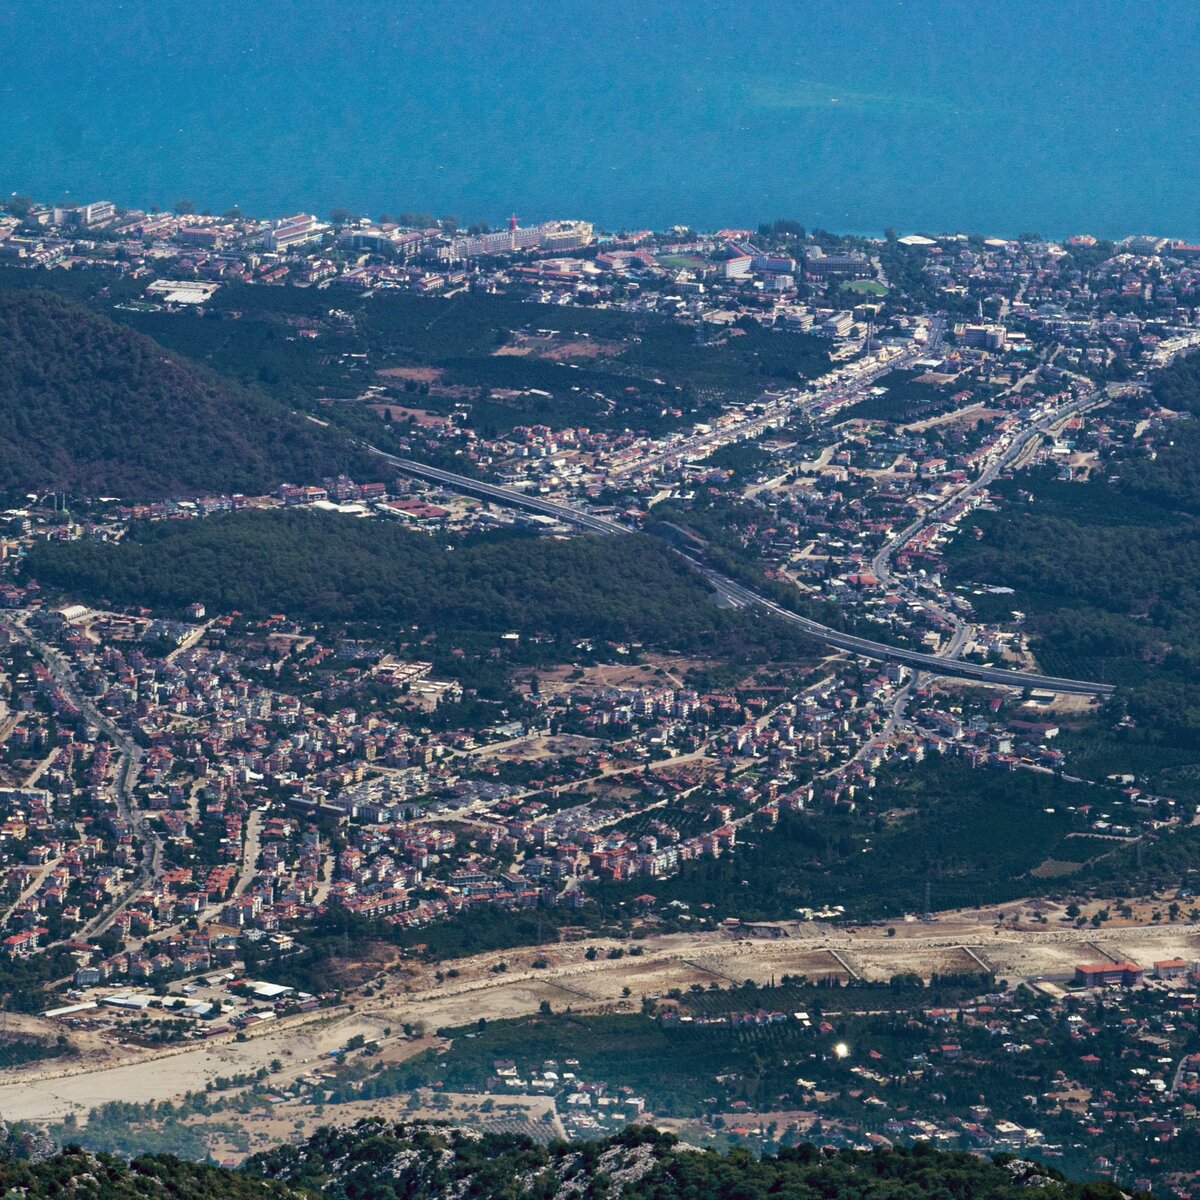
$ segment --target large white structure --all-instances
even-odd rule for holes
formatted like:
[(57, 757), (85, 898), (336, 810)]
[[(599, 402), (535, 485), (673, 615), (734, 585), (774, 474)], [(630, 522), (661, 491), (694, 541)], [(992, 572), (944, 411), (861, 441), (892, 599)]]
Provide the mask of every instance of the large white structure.
[(560, 251), (578, 248), (590, 244), (593, 239), (593, 226), (590, 222), (563, 220), (547, 222), (524, 229), (518, 225), (516, 217), (511, 217), (507, 229), (452, 240), (450, 244), (441, 251), (442, 257), (454, 260), (483, 256), (510, 254), (524, 250), (543, 249)]
[(312, 215), (302, 213), (273, 222), (271, 227), (264, 236), (264, 243), (267, 249), (277, 252), (285, 251), (320, 239), (328, 226)]

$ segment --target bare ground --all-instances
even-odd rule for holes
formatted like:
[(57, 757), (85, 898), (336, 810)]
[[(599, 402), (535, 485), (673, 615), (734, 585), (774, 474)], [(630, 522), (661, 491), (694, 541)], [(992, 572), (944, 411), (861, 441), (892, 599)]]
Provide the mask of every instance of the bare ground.
[[(895, 923), (890, 934), (882, 927), (833, 928), (807, 923), (766, 924), (740, 930), (651, 936), (635, 943), (604, 939), (484, 954), (454, 963), (458, 976), (437, 981), (434, 966), (403, 965), (398, 974), (387, 974), (381, 993), (338, 1010), (327, 1010), (269, 1028), (242, 1043), (227, 1040), (156, 1053), (115, 1046), (111, 1055), (79, 1065), (4, 1073), (0, 1087), (0, 1111), (6, 1119), (45, 1120), (83, 1111), (108, 1098), (144, 1101), (178, 1097), (217, 1076), (256, 1070), (277, 1058), (284, 1060), (283, 1077), (301, 1071), (357, 1033), (383, 1041), (387, 1053), (403, 1053), (409, 1042), (397, 1041), (402, 1021), (428, 1030), (473, 1023), (481, 1016), (500, 1020), (535, 1013), (543, 1001), (578, 1012), (639, 1012), (641, 999), (698, 984), (767, 983), (785, 974), (857, 976), (885, 980), (897, 974), (961, 971), (982, 963), (1009, 981), (1067, 980), (1078, 963), (1130, 958), (1145, 967), (1162, 958), (1200, 958), (1200, 924), (1147, 923), (1152, 912), (1167, 907), (1162, 897), (1140, 901), (1129, 924), (1107, 924), (1099, 931), (1063, 925), (1059, 908), (1041, 901)], [(588, 944), (598, 948), (594, 962), (584, 956)], [(608, 959), (609, 949), (623, 949), (622, 958)], [(491, 969), (502, 960), (508, 968), (500, 974)], [(534, 959), (547, 959), (546, 968), (534, 968)], [(636, 944), (642, 955), (627, 954)]]

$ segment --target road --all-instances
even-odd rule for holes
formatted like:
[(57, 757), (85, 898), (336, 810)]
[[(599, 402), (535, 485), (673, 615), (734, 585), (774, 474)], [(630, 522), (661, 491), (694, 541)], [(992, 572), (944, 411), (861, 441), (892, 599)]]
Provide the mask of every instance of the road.
[(192, 630), (176, 648), (167, 654), (166, 661), (173, 662), (177, 657), (193, 647), (201, 640), (211, 627), (214, 619), (210, 619)]
[(609, 468), (608, 476), (615, 479), (633, 473), (641, 475), (685, 462), (701, 461), (725, 446), (757, 437), (772, 429), (781, 428), (797, 415), (802, 413), (828, 422), (843, 410), (859, 402), (870, 387), (885, 375), (906, 367), (937, 350), (945, 333), (945, 318), (935, 317), (930, 321), (928, 341), (914, 343), (893, 358), (874, 362), (865, 360), (838, 367), (818, 381), (815, 389), (791, 389), (759, 403), (751, 412), (730, 411), (712, 428), (698, 429), (686, 436), (666, 439), (660, 449), (641, 455), (634, 461)]
[(1100, 402), (1100, 398), (1093, 392), (1089, 392), (1044, 415), (1038, 422), (1017, 434), (1004, 450), (989, 463), (976, 479), (962, 485), (943, 500), (927, 509), (897, 534), (887, 540), (874, 557), (871, 564), (872, 572), (884, 583), (891, 577), (891, 561), (896, 553), (924, 528), (977, 492), (987, 487), (1026, 450), (1056, 425), (1079, 412)]
[(30, 882), (21, 892), (14, 902), (0, 916), (0, 928), (6, 927), (14, 912), (23, 904), (35, 895), (41, 887), (49, 873), (62, 865), (58, 859), (51, 859), (36, 870)]
[[(899, 647), (844, 633), (791, 611), (723, 575), (682, 551), (675, 551), (691, 563), (721, 597), (736, 607), (759, 607), (799, 628), (819, 642), (877, 661), (898, 662), (945, 677), (965, 678), (1020, 688), (1035, 687), (1071, 694), (1100, 696), (1113, 693), (1113, 685), (978, 665)], [(617, 521), (581, 510), (575, 506), (531, 496), (511, 488), (496, 485), (391, 455), (375, 447), (365, 447), (403, 473), (436, 482), (452, 490), (485, 497), (513, 507), (525, 508), (548, 515), (585, 530), (609, 534), (629, 533), (630, 529)]]
[[(1043, 416), (1038, 422), (1015, 435), (1008, 445), (989, 463), (977, 478), (956, 489), (945, 499), (927, 509), (895, 535), (886, 540), (872, 559), (871, 570), (883, 586), (893, 582), (909, 597), (951, 627), (952, 635), (948, 644), (939, 653), (939, 657), (958, 659), (971, 633), (971, 627), (960, 615), (939, 602), (892, 578), (891, 564), (894, 556), (918, 534), (946, 513), (995, 481), (1001, 472), (1011, 466), (1020, 466), (1044, 435), (1065, 423), (1073, 415), (1101, 401), (1093, 390)], [(1029, 380), (1027, 375), (1015, 387)]]
[(257, 807), (250, 811), (246, 824), (243, 849), (239, 873), (232, 895), (234, 899), (241, 897), (246, 891), (256, 875), (258, 858), (261, 851), (261, 833), (265, 814)]
[[(762, 402), (751, 412), (731, 411), (717, 428), (699, 428), (686, 435), (666, 438), (659, 448), (639, 456), (635, 462), (608, 468), (612, 478), (677, 462), (702, 460), (724, 446), (758, 436), (772, 428), (781, 427), (799, 411), (809, 410), (826, 419), (861, 399), (866, 390), (880, 378), (935, 350), (944, 336), (945, 320), (939, 317), (931, 321), (928, 342), (912, 345), (893, 359), (838, 368), (826, 376), (816, 390), (792, 389)], [(505, 487), (476, 480), (397, 457), (365, 442), (362, 447), (406, 473), (459, 487), (460, 492), (468, 482), (470, 493), (511, 504), (517, 496), (522, 498), (522, 507), (601, 533), (627, 532), (624, 526), (578, 509)]]
[(890, 645), (838, 631), (795, 613), (684, 554), (727, 602), (737, 606), (759, 606), (784, 621), (797, 626), (819, 641), (872, 660), (896, 662), (939, 676), (972, 679), (988, 683), (1021, 688), (1041, 688), (1066, 694), (1097, 696), (1112, 694), (1112, 685), (981, 665)]
[(849, 765), (860, 761), (875, 750), (885, 747), (899, 726), (904, 723), (908, 703), (913, 689), (918, 684), (918, 678), (915, 674), (896, 694), (892, 699), (888, 709), (888, 717), (883, 727), (875, 734), (868, 737), (842, 769)]
[(143, 752), (126, 732), (99, 710), (79, 685), (70, 664), (58, 650), (37, 638), (13, 615), (0, 616), (0, 623), (10, 636), (24, 643), (43, 663), (60, 689), (89, 721), (105, 733), (117, 749), (113, 797), (120, 821), (132, 832), (143, 851), (140, 864), (112, 906), (83, 927), (78, 936), (83, 938), (92, 937), (105, 931), (142, 889), (162, 875), (162, 843), (137, 804), (134, 792)]

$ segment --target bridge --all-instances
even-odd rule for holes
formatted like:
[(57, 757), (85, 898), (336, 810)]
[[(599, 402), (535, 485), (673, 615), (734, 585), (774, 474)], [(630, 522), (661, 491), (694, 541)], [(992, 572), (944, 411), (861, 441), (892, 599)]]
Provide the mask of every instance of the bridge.
[[(1012, 670), (946, 658), (849, 634), (800, 615), (724, 575), (685, 552), (675, 550), (688, 561), (726, 603), (736, 607), (757, 607), (796, 627), (819, 642), (874, 661), (894, 662), (937, 675), (1021, 688), (1039, 688), (1060, 693), (1103, 697), (1115, 691), (1111, 684), (1049, 676), (1035, 672)], [(512, 507), (526, 509), (594, 533), (621, 534), (632, 531), (615, 520), (584, 511), (579, 508), (392, 455), (371, 446), (363, 446), (402, 473), (434, 482), (461, 493), (476, 495)]]
[(609, 534), (622, 534), (630, 532), (629, 528), (611, 519), (592, 514), (578, 508), (525, 493), (513, 488), (498, 485), (392, 455), (373, 446), (364, 445), (364, 449), (378, 456), (402, 473), (441, 484), (457, 492), (480, 496), (511, 507), (521, 508), (554, 518), (564, 523), (593, 532)]

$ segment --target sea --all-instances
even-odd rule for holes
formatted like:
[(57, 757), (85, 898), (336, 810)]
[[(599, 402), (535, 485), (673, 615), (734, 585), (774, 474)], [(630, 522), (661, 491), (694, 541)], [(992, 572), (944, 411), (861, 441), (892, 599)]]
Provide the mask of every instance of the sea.
[(146, 209), (191, 200), (198, 209), (270, 216), (344, 208), (370, 217), (420, 211), (497, 224), (514, 214), (524, 223), (555, 217), (590, 219), (603, 229), (750, 227), (779, 218), (841, 232), (975, 232), (995, 236), (1152, 233), (1200, 240), (1200, 4), (1192, 0), (528, 0), (9, 0), (0, 7), (0, 189), (54, 201), (105, 199)]

